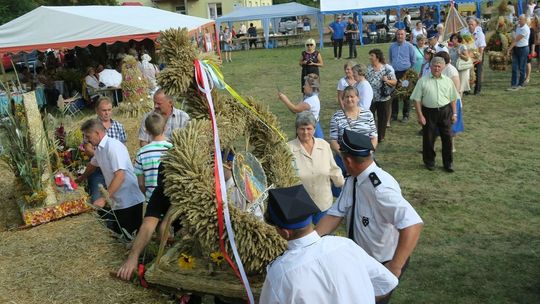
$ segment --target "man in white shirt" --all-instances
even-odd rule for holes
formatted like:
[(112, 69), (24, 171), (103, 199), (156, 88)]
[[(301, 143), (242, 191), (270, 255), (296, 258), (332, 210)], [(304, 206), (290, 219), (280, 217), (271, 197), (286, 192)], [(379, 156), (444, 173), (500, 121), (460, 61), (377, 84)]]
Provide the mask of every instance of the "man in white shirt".
[[(373, 147), (369, 137), (349, 130), (345, 130), (340, 145), (340, 151), (347, 171), (350, 175), (344, 185), (340, 196), (317, 225), (316, 230), (321, 236), (335, 231), (345, 218), (347, 222), (348, 237), (353, 240), (371, 256), (388, 268), (395, 276), (399, 278), (408, 265), (409, 259), (417, 244), (423, 225), (422, 220), (411, 205), (403, 197), (398, 183), (393, 177), (375, 164), (372, 157)], [(383, 300), (377, 303), (387, 303), (389, 296)]]
[(270, 190), (267, 210), (265, 216), (266, 221), (270, 224), (275, 226), (278, 233), (288, 241), (288, 249), (268, 266), (266, 278), (261, 292), (260, 303), (360, 303), (375, 303), (376, 297), (380, 298), (393, 290), (398, 282), (397, 278), (387, 269), (370, 256), (353, 242), (345, 238), (333, 236), (320, 237), (311, 227), (312, 215), (320, 211), (302, 185), (286, 188)]
[(470, 16), (466, 19), (468, 26), (466, 29), (462, 30), (462, 34), (468, 33), (472, 35), (474, 39), (476, 49), (479, 54), (479, 58), (475, 60), (474, 66), (476, 77), (476, 81), (474, 91), (474, 95), (480, 94), (482, 85), (483, 77), (483, 57), (484, 48), (487, 46), (485, 36), (482, 29), (478, 24), (478, 20), (474, 16)]
[[(115, 232), (120, 233), (124, 230), (128, 233), (131, 234), (138, 229), (142, 221), (142, 208), (145, 197), (139, 189), (137, 181), (128, 151), (125, 145), (117, 139), (112, 138), (107, 135), (107, 131), (100, 119), (89, 119), (81, 125), (81, 130), (84, 136), (95, 148), (94, 156), (91, 160), (92, 167), (100, 167), (104, 176), (108, 192), (110, 198), (111, 208), (114, 215), (111, 219), (116, 220), (118, 224), (111, 227)], [(105, 207), (106, 199), (101, 197), (91, 203), (96, 207), (101, 208)]]
[(523, 88), (526, 77), (526, 69), (529, 50), (529, 41), (530, 29), (527, 24), (527, 16), (523, 14), (519, 16), (517, 27), (514, 34), (514, 38), (507, 51), (508, 56), (512, 51), (512, 68), (511, 87), (506, 90), (513, 91)]

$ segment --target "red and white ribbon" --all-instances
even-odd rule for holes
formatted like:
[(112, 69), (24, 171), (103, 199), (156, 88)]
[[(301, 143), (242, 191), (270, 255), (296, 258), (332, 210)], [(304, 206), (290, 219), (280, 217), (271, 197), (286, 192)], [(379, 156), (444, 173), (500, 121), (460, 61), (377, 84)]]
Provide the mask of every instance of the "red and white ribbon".
[[(195, 77), (199, 90), (204, 93), (207, 99), (208, 103), (210, 118), (212, 126), (214, 145), (214, 174), (216, 193), (216, 203), (220, 249), (227, 261), (241, 281), (244, 286), (248, 297), (249, 303), (255, 303), (252, 291), (235, 243), (235, 235), (232, 226), (228, 206), (226, 186), (224, 176), (220, 143), (213, 102), (211, 94), (211, 84), (206, 70), (199, 60), (194, 60), (195, 72)], [(229, 241), (237, 267), (235, 265), (229, 257), (225, 248), (224, 239), (224, 229), (223, 224), (225, 224)]]

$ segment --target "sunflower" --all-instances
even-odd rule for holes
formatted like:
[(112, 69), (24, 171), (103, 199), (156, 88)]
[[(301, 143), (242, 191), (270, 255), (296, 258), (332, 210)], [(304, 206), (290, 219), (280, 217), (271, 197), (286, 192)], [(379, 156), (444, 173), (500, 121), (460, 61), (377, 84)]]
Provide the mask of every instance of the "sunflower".
[(192, 256), (182, 253), (179, 258), (178, 261), (178, 266), (182, 269), (193, 269), (195, 266), (195, 258)]
[(217, 251), (210, 254), (212, 261), (218, 265), (219, 267), (221, 264), (224, 260), (224, 254), (223, 256), (222, 252)]

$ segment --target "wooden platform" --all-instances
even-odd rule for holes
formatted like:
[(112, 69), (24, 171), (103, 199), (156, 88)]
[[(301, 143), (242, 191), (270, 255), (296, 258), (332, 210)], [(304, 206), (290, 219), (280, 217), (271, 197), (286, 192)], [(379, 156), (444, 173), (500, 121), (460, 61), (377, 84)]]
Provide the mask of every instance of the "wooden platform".
[[(189, 292), (204, 294), (208, 294), (238, 299), (247, 299), (247, 295), (243, 286), (230, 267), (223, 265), (221, 269), (211, 269), (210, 265), (203, 259), (195, 258), (195, 265), (194, 269), (181, 269), (178, 265), (177, 261), (180, 254), (179, 249), (179, 244), (169, 249), (161, 259), (159, 264), (154, 262), (147, 270), (145, 274), (145, 279), (150, 283), (169, 290), (175, 290), (182, 293)], [(259, 298), (264, 279), (264, 275), (258, 275), (249, 277), (251, 288), (256, 299)]]

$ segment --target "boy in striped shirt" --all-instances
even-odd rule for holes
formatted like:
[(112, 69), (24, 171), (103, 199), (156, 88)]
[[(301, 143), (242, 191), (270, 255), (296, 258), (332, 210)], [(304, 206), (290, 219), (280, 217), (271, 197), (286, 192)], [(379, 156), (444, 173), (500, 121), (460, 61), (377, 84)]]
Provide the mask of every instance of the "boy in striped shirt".
[(134, 167), (137, 177), (140, 190), (145, 194), (147, 202), (149, 200), (155, 187), (157, 186), (158, 168), (161, 161), (161, 157), (168, 149), (172, 147), (171, 143), (167, 141), (164, 135), (164, 130), (166, 122), (165, 118), (160, 114), (155, 112), (148, 115), (145, 121), (145, 127), (147, 131), (152, 137), (152, 141), (138, 150), (135, 161)]

